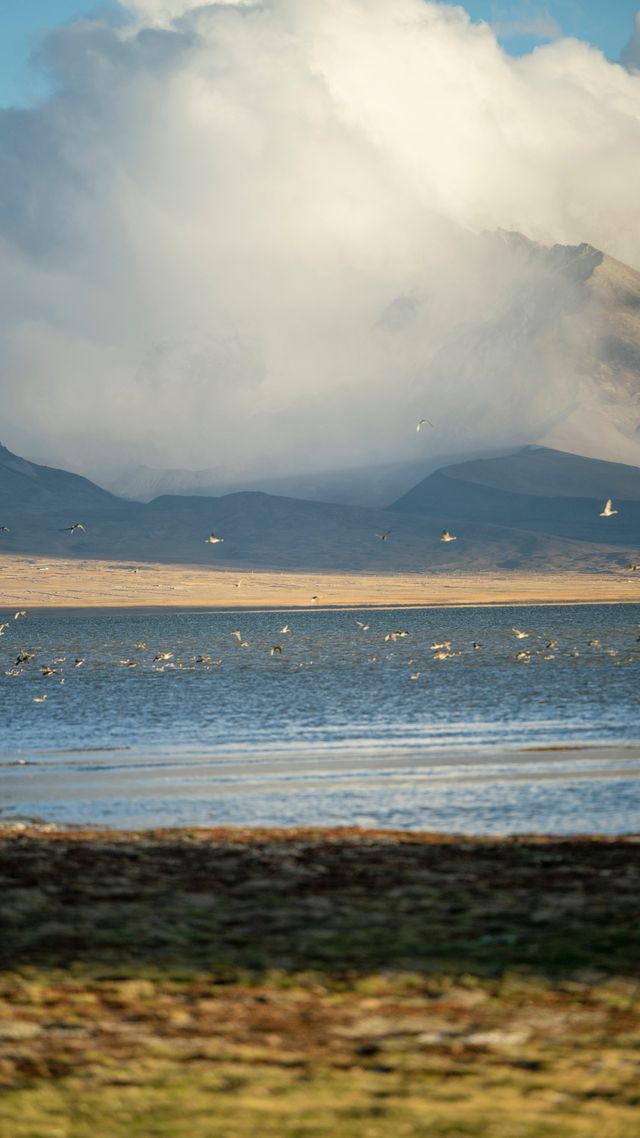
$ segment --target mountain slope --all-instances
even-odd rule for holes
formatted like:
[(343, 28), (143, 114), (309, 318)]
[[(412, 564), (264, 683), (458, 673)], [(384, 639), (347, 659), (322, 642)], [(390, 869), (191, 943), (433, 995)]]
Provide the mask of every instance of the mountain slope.
[[(391, 510), (404, 513), (431, 515), (436, 509), (448, 516), (451, 525), (470, 521), (495, 523), (498, 519), (506, 527), (586, 542), (608, 545), (640, 546), (640, 468), (561, 453), (548, 448), (526, 447), (509, 456), (458, 464), (435, 472), (394, 503)], [(613, 498), (619, 514), (609, 518), (599, 517), (607, 497)]]
[[(163, 496), (147, 504), (128, 502), (109, 494), (76, 475), (27, 463), (3, 450), (0, 465), (0, 524), (9, 526), (12, 532), (0, 535), (0, 550), (10, 553), (33, 553), (100, 559), (210, 565), (214, 567), (362, 571), (374, 572), (457, 571), (526, 568), (589, 569), (618, 567), (628, 558), (625, 526), (597, 525), (586, 539), (575, 532), (571, 541), (561, 532), (543, 532), (532, 514), (524, 524), (517, 510), (555, 499), (523, 495), (507, 518), (500, 511), (500, 500), (481, 511), (483, 497), (502, 493), (442, 472), (431, 477), (453, 488), (454, 497), (433, 494), (427, 510), (425, 500), (417, 501), (413, 513), (399, 507), (396, 512), (248, 492), (211, 498)], [(456, 543), (441, 543), (441, 530), (453, 528), (452, 518), (461, 522)], [(78, 520), (86, 524), (86, 533), (65, 534), (62, 529)], [(225, 539), (222, 544), (208, 545), (205, 538), (213, 530)], [(580, 499), (590, 510), (590, 499)], [(458, 514), (451, 507), (458, 500)], [(378, 536), (390, 531), (385, 541)]]

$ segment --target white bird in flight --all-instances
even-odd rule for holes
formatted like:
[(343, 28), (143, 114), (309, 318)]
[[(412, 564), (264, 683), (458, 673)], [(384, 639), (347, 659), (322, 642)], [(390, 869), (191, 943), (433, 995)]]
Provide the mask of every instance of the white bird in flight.
[(426, 425), (433, 429), (435, 429), (432, 422), (426, 418), (423, 418), (418, 421), (416, 428), (416, 431), (419, 432), (421, 431), (422, 427)]
[(206, 539), (205, 538), (205, 543), (215, 544), (224, 542), (224, 538), (218, 536), (212, 531)]
[(71, 534), (77, 531), (81, 531), (86, 533), (85, 525), (82, 523), (73, 523), (71, 526), (63, 528), (63, 532), (67, 532)]
[(448, 530), (443, 530), (440, 539), (443, 542), (449, 542), (457, 540), (456, 536), (452, 535)]
[(512, 631), (517, 639), (528, 638), (529, 634), (526, 632), (512, 627)]
[(617, 514), (619, 511), (613, 508), (613, 504), (611, 499), (607, 499), (604, 508), (600, 513), (600, 517), (609, 517)]

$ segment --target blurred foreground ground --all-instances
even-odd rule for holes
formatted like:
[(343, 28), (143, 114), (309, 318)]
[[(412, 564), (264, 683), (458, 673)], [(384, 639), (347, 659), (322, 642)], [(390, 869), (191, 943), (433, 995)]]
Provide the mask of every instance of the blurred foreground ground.
[(156, 1138), (390, 1138), (397, 1135), (461, 1138), (637, 1137), (640, 1112), (640, 841), (636, 839), (474, 839), (388, 832), (219, 830), (165, 831), (120, 834), (59, 831), (14, 824), (0, 831), (0, 1133), (3, 1138)]

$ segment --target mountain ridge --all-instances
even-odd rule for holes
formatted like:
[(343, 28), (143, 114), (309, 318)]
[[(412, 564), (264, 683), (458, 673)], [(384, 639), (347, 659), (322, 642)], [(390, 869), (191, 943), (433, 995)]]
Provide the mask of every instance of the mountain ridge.
[[(410, 510), (396, 502), (393, 509), (378, 509), (244, 491), (213, 498), (164, 495), (145, 505), (120, 499), (78, 475), (34, 464), (21, 468), (22, 459), (6, 451), (0, 454), (0, 523), (12, 532), (0, 534), (0, 552), (53, 556), (208, 565), (214, 568), (245, 568), (395, 572), (518, 569), (620, 568), (640, 543), (640, 501), (625, 502), (619, 518), (599, 519), (593, 499), (562, 499), (562, 510), (558, 511), (557, 500), (533, 495), (516, 495), (447, 476), (447, 468), (430, 476), (413, 489), (423, 497)], [(521, 461), (520, 451), (508, 458), (487, 460), (504, 466)], [(453, 530), (457, 542), (444, 543), (439, 539), (444, 529)], [(212, 530), (225, 540), (212, 547), (205, 539)], [(87, 532), (62, 532), (79, 520)], [(505, 513), (504, 500), (516, 505), (514, 510)], [(550, 519), (546, 510), (548, 500), (555, 506)], [(560, 456), (571, 463), (574, 456)]]

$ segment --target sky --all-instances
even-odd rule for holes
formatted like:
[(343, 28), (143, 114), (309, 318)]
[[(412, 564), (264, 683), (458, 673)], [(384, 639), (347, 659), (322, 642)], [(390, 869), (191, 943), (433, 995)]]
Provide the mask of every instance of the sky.
[[(554, 20), (574, 30), (577, 5), (548, 3), (546, 11), (493, 9), (495, 27), (472, 21), (462, 7), (415, 0), (126, 0), (126, 21), (107, 13), (61, 25), (40, 43), (41, 66), (52, 84), (47, 99), (16, 90), (17, 105), (0, 109), (0, 412), (3, 442), (17, 453), (91, 473), (134, 465), (213, 469), (234, 476), (310, 471), (416, 459), (426, 443), (414, 423), (423, 416), (438, 424), (427, 445), (442, 455), (534, 441), (579, 403), (591, 382), (583, 342), (598, 332), (592, 320), (572, 340), (569, 315), (584, 303), (579, 274), (594, 267), (600, 254), (568, 253), (574, 276), (563, 271), (565, 253), (540, 256), (535, 246), (589, 244), (640, 271), (640, 32), (617, 64), (592, 45), (598, 35), (613, 34), (587, 5), (578, 39), (555, 38)], [(525, 51), (518, 37), (535, 17), (538, 47)], [(620, 20), (619, 47), (630, 41), (632, 5)], [(30, 5), (4, 2), (14, 22)], [(42, 21), (44, 5), (31, 5), (34, 21)], [(505, 240), (498, 231), (518, 232), (525, 240)]]
[[(630, 38), (635, 13), (640, 7), (638, 0), (547, 0), (543, 3), (533, 0), (462, 0), (462, 5), (473, 19), (489, 22), (496, 28), (501, 42), (510, 53), (525, 53), (538, 43), (560, 34), (577, 37), (602, 50), (609, 59), (616, 60)], [(0, 0), (0, 105), (28, 104), (47, 93), (47, 82), (32, 61), (45, 30), (96, 10), (116, 12), (119, 8), (117, 0), (30, 0)]]

